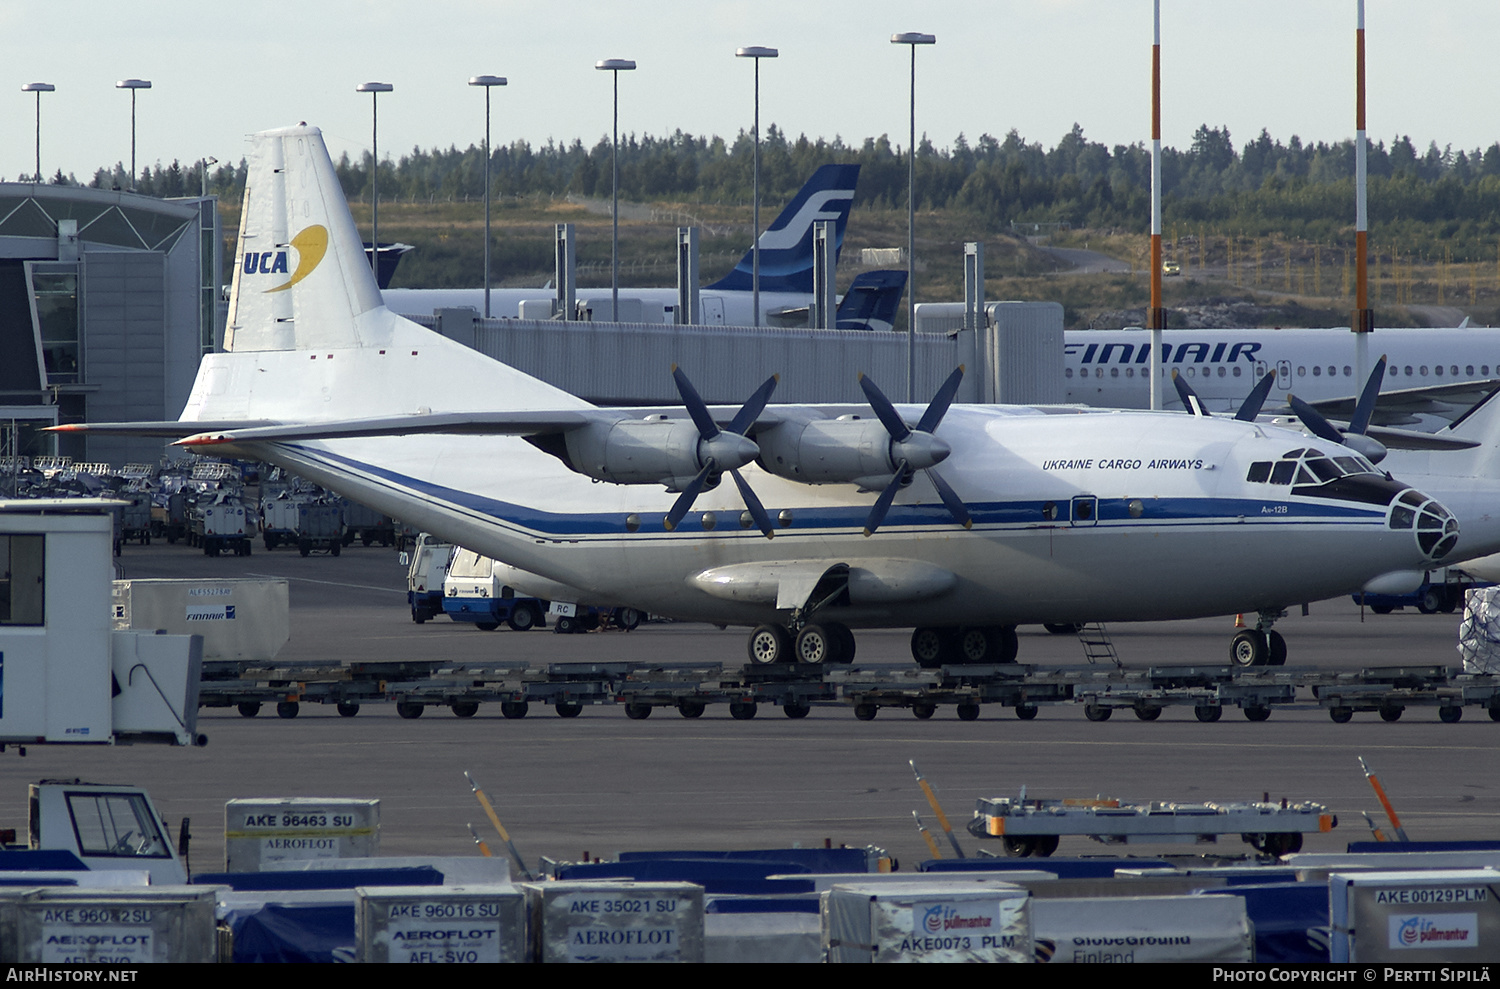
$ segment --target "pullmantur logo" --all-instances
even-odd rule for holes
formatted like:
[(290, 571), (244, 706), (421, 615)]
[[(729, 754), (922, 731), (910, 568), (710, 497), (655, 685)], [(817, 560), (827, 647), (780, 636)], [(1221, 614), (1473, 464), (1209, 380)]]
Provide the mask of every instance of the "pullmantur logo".
[[(327, 251), (329, 238), (326, 227), (316, 223), (302, 230), (292, 238), (290, 245), (298, 254), (297, 265), (289, 280), (284, 284), (265, 290), (265, 294), (281, 292), (289, 289), (310, 275), (322, 261)], [(245, 271), (250, 274), (283, 272), (287, 271), (286, 251), (247, 254), (245, 260)]]

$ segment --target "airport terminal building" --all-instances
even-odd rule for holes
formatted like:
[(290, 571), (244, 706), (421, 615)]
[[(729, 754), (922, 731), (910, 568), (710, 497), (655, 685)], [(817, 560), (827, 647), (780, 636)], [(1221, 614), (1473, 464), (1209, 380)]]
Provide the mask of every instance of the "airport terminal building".
[(154, 462), (162, 455), (162, 440), (106, 436), (57, 438), (39, 431), (49, 425), (84, 421), (161, 420), (177, 418), (188, 398), (202, 354), (213, 351), (220, 329), (219, 305), (222, 237), (214, 197), (165, 200), (120, 191), (23, 183), (0, 183), (0, 354), (0, 455), (57, 453), (90, 462)]

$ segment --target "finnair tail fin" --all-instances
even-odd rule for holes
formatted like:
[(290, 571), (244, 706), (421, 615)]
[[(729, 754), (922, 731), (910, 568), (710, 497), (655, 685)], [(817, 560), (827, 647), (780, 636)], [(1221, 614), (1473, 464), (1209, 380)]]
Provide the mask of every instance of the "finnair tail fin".
[(907, 272), (895, 270), (878, 270), (857, 274), (837, 308), (836, 319), (837, 329), (889, 331), (893, 329), (894, 323), (907, 282)]
[(257, 134), (249, 163), (224, 348), (234, 352), (356, 347), (369, 335), (384, 336), (389, 318), (319, 130), (306, 124)]
[[(760, 258), (760, 290), (766, 292), (811, 293), (813, 289), (813, 221), (836, 220), (835, 251), (841, 249), (856, 187), (860, 165), (822, 165), (766, 231), (759, 236)], [(747, 252), (729, 274), (706, 288), (715, 290), (748, 292), (752, 290), (753, 252)]]

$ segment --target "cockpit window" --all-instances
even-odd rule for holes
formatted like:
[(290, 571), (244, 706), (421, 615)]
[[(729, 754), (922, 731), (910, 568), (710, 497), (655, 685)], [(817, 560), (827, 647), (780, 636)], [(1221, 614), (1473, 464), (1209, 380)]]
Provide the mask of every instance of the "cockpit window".
[(1347, 455), (1331, 458), (1316, 448), (1290, 450), (1277, 462), (1258, 461), (1251, 464), (1247, 474), (1247, 481), (1254, 483), (1317, 485), (1333, 482), (1344, 476), (1367, 474), (1380, 475), (1379, 471), (1363, 456)]

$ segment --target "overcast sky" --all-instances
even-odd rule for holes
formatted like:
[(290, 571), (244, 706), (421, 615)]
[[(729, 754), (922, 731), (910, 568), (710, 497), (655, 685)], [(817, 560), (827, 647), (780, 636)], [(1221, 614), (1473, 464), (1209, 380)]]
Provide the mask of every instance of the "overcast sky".
[[(129, 93), (113, 88), (118, 78), (149, 78), (155, 87), (138, 95), (138, 162), (238, 161), (251, 131), (305, 121), (323, 128), (333, 155), (369, 151), (372, 99), (353, 90), (360, 81), (389, 81), (396, 91), (380, 96), (381, 155), (483, 140), (483, 94), (465, 84), (472, 74), (506, 75), (511, 85), (493, 91), (493, 141), (596, 140), (610, 131), (611, 79), (592, 65), (602, 58), (634, 58), (640, 68), (620, 77), (621, 132), (733, 135), (751, 123), (753, 66), (732, 53), (747, 44), (780, 48), (780, 59), (762, 63), (762, 120), (790, 133), (855, 142), (884, 133), (906, 144), (910, 49), (889, 43), (892, 32), (935, 33), (937, 45), (917, 52), (917, 127), (939, 145), (1013, 130), (1050, 148), (1076, 121), (1088, 137), (1111, 145), (1149, 140), (1151, 0), (937, 0), (920, 6), (888, 0), (372, 0), (256, 0), (241, 3), (72, 1), (0, 4), (0, 116), (9, 138), (0, 143), (0, 176), (9, 181), (33, 170), (35, 97), (19, 90), (31, 80), (54, 83), (58, 91), (42, 95), (41, 169), (49, 176), (59, 167), (87, 181), (96, 167), (130, 159)], [(1168, 146), (1187, 147), (1198, 124), (1228, 125), (1237, 148), (1266, 128), (1279, 140), (1334, 141), (1353, 136), (1355, 0), (1163, 0), (1163, 137)], [(1386, 141), (1399, 134), (1467, 149), (1495, 142), (1500, 6), (1492, 0), (1367, 0), (1369, 133)]]

